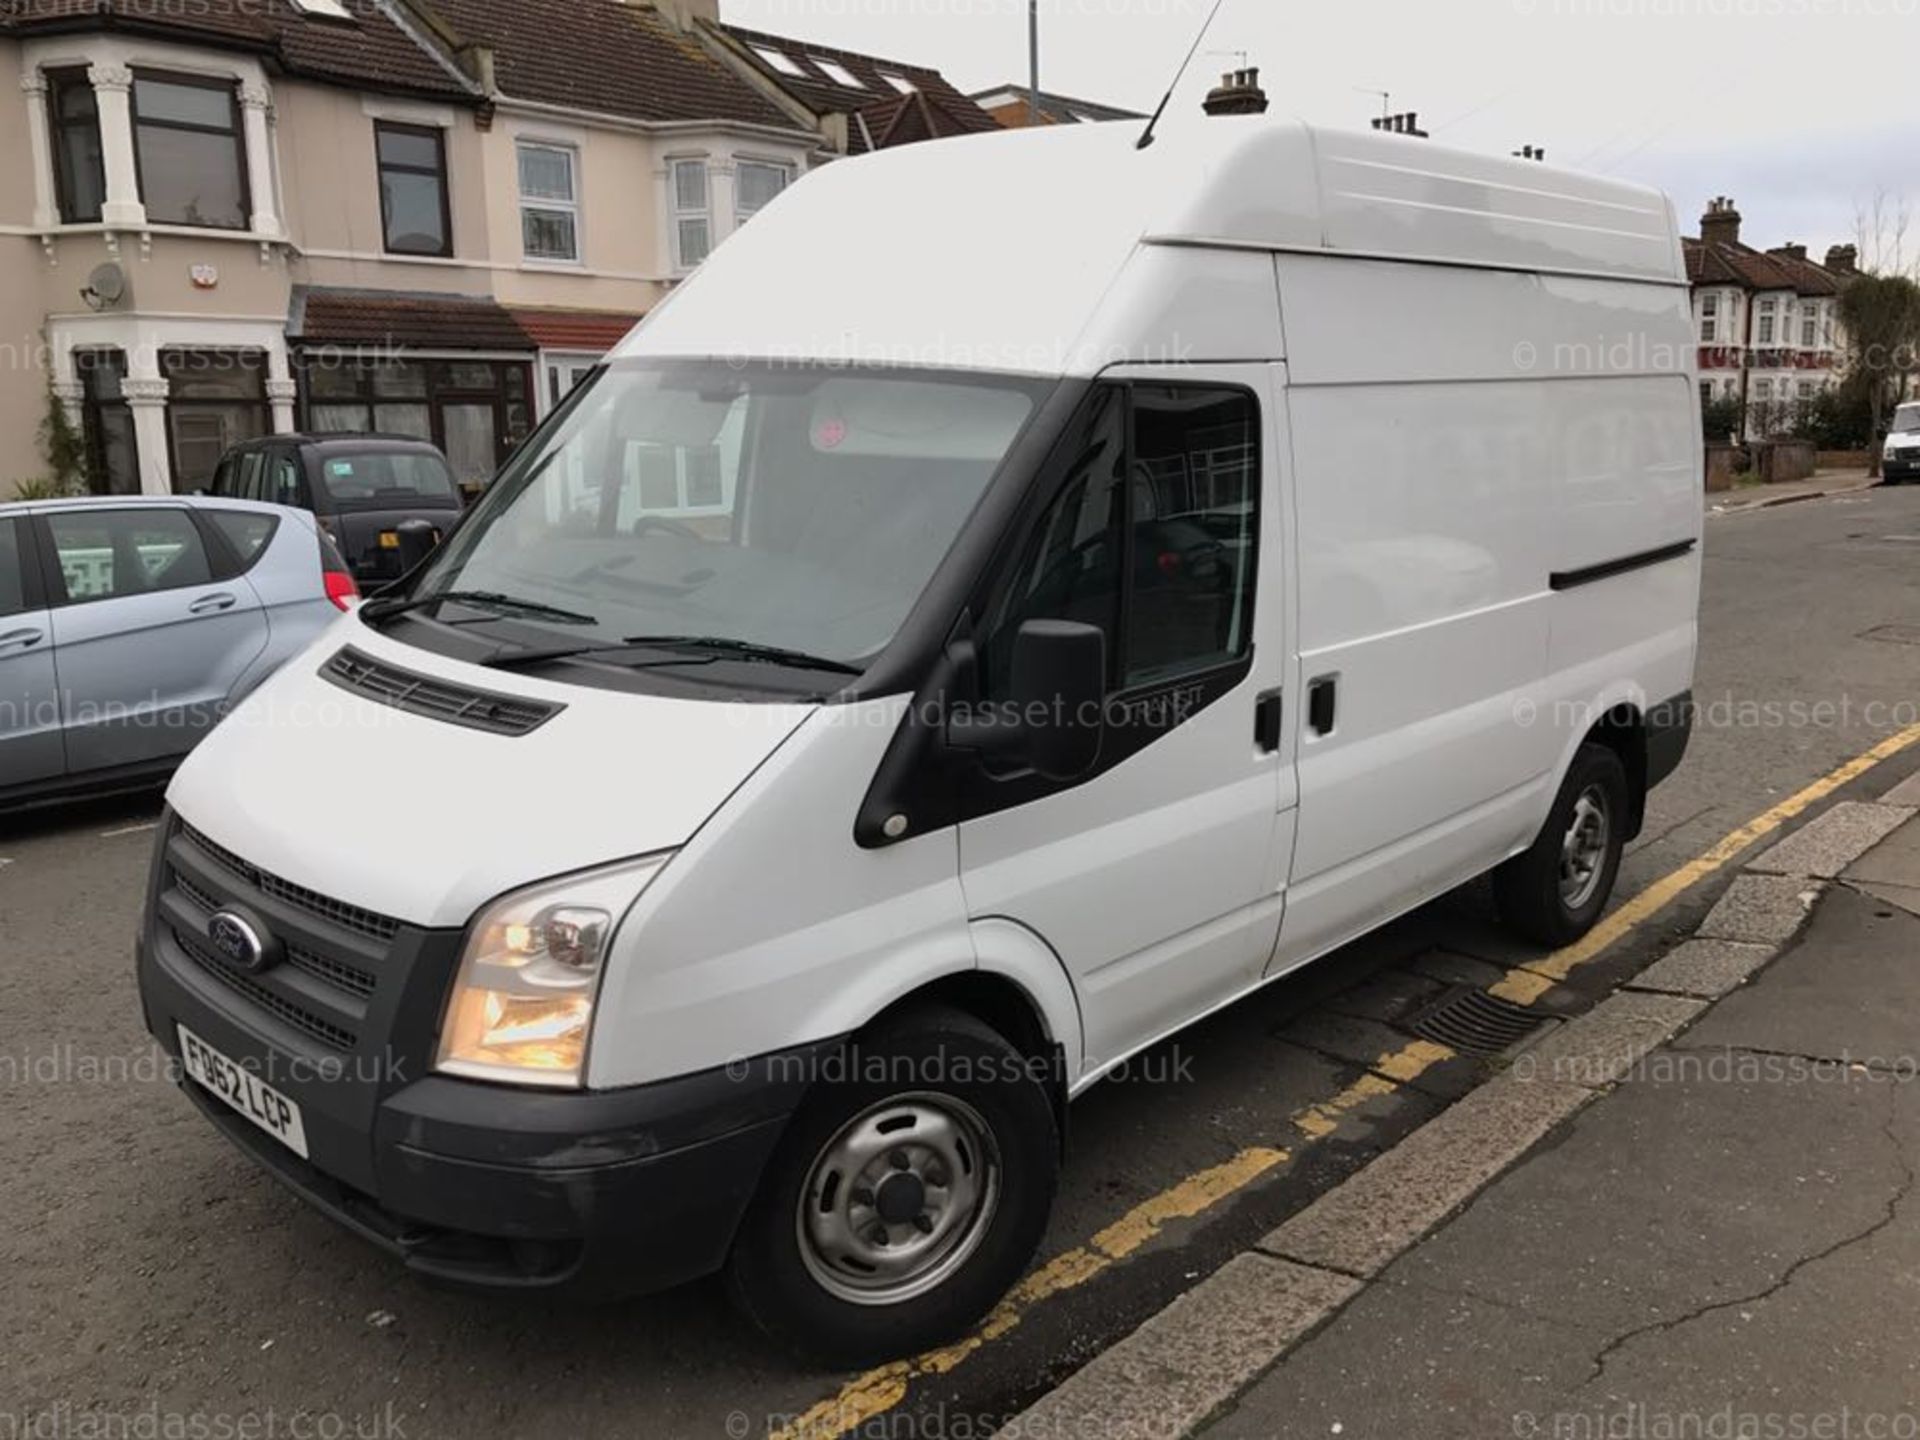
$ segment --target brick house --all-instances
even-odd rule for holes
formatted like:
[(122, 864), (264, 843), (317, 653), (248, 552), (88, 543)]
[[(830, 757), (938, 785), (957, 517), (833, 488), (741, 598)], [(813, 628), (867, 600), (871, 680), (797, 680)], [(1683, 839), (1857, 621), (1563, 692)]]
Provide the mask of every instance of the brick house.
[(1702, 396), (1706, 400), (1737, 399), (1747, 407), (1748, 438), (1759, 438), (1789, 426), (1795, 406), (1839, 382), (1842, 347), (1837, 298), (1854, 265), (1853, 246), (1830, 248), (1824, 264), (1809, 259), (1805, 245), (1789, 244), (1762, 252), (1740, 240), (1741, 216), (1729, 198), (1717, 197), (1701, 217), (1699, 238), (1683, 238), (1696, 332)]

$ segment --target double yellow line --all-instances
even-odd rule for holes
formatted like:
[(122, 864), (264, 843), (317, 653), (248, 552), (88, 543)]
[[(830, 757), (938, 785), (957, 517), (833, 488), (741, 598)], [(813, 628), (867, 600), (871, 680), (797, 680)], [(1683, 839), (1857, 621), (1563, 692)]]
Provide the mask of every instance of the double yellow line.
[[(1020, 1325), (1027, 1312), (1048, 1299), (1084, 1285), (1151, 1241), (1172, 1221), (1195, 1217), (1244, 1188), (1336, 1129), (1342, 1116), (1368, 1101), (1390, 1095), (1454, 1053), (1443, 1045), (1420, 1040), (1378, 1058), (1367, 1072), (1329, 1100), (1316, 1103), (1292, 1117), (1295, 1150), (1250, 1146), (1221, 1164), (1190, 1175), (1132, 1209), (1083, 1244), (1054, 1257), (1017, 1284), (973, 1332), (948, 1346), (869, 1370), (770, 1434), (770, 1440), (837, 1440), (904, 1402), (915, 1379), (943, 1375)], [(1530, 964), (1509, 970), (1491, 993), (1528, 1005), (1768, 834), (1877, 765), (1920, 741), (1920, 724), (1892, 736), (1729, 833), (1705, 852), (1658, 880), (1615, 909), (1579, 941)]]

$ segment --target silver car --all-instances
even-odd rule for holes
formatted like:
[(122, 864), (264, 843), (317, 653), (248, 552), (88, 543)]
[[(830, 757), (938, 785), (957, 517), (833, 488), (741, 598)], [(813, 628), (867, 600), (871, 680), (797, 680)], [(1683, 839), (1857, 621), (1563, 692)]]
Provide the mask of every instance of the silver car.
[(268, 504), (191, 497), (97, 497), (0, 504), (0, 808), (33, 803), (59, 795), (138, 788), (161, 780), (237, 701), (347, 609), (357, 594), (346, 566), (306, 512)]

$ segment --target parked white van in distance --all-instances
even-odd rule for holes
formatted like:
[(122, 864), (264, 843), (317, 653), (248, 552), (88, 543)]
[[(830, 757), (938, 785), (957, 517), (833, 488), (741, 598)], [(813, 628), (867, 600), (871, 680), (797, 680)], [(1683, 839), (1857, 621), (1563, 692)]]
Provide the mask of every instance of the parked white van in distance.
[(137, 961), (146, 1018), (205, 1116), (308, 1200), (424, 1276), (496, 1290), (631, 1293), (722, 1270), (743, 1309), (773, 1335), (833, 1365), (916, 1351), (966, 1329), (1030, 1264), (1048, 1218), (1073, 1099), (1144, 1046), (1488, 870), (1505, 918), (1547, 948), (1595, 924), (1651, 789), (1677, 765), (1688, 739), (1702, 516), (1698, 404), (1683, 261), (1669, 204), (1652, 191), (1404, 138), (1240, 117), (1169, 123), (1145, 150), (1133, 125), (1084, 125), (945, 141), (833, 164), (793, 187), (715, 255), (542, 427), (429, 562), (282, 671), (195, 752), (172, 784)]

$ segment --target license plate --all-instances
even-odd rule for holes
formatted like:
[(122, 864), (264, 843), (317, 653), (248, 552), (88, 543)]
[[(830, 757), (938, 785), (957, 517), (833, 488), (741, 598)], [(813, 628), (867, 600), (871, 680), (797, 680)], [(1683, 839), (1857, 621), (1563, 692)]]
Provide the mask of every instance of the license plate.
[(378, 547), (382, 549), (398, 549), (400, 545), (400, 538), (396, 531), (385, 531), (378, 534)]
[(303, 1158), (309, 1157), (300, 1107), (190, 1031), (184, 1025), (176, 1024), (181, 1054), (188, 1076), (231, 1108)]

